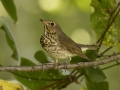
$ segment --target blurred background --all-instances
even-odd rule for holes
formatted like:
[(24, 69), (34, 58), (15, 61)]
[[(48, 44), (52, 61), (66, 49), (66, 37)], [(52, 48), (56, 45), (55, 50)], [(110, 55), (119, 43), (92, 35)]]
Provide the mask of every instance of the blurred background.
[[(14, 0), (16, 6), (17, 12), (18, 20), (15, 24), (14, 22), (7, 13), (1, 3), (0, 1), (0, 16), (3, 16), (6, 20), (11, 29), (12, 32), (15, 39), (16, 43), (18, 49), (19, 57), (24, 57), (34, 61), (35, 63), (34, 53), (39, 50), (42, 50), (48, 55), (42, 48), (40, 44), (39, 40), (41, 36), (44, 32), (43, 24), (41, 23), (39, 19), (41, 18), (47, 20), (51, 20), (57, 22), (61, 27), (64, 32), (77, 43), (88, 44), (93, 44), (95, 43), (97, 39), (95, 34), (91, 27), (90, 20), (90, 16), (93, 11), (94, 11), (92, 7), (90, 7), (90, 4), (91, 0)], [(15, 61), (15, 60), (11, 58), (12, 51), (7, 44), (5, 36), (5, 34), (1, 29), (0, 31), (0, 57), (2, 61), (3, 65), (19, 65), (19, 61)], [(110, 90), (119, 90), (120, 88), (120, 70), (118, 66), (105, 70), (105, 73), (107, 77), (107, 81), (108, 81), (110, 86)], [(0, 79), (11, 80), (15, 79), (14, 78), (10, 73), (2, 72), (0, 74)], [(80, 89), (80, 85), (72, 84), (64, 90), (71, 90), (72, 88), (78, 90)]]

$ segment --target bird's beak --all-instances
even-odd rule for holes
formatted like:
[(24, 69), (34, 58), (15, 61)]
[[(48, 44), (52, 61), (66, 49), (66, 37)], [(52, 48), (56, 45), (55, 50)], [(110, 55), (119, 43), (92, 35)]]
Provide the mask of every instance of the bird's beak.
[(47, 22), (45, 20), (41, 19), (40, 20), (42, 23), (43, 21), (43, 24), (47, 25)]
[(39, 20), (42, 22), (45, 20), (41, 19)]

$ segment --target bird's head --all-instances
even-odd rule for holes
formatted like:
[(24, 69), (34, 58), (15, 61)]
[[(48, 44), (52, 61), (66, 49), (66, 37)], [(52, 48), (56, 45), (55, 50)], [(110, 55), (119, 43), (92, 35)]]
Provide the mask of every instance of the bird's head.
[(52, 21), (40, 19), (40, 21), (42, 21), (44, 25), (44, 33), (47, 34), (47, 33), (54, 34), (59, 33), (61, 30), (60, 26), (56, 23)]

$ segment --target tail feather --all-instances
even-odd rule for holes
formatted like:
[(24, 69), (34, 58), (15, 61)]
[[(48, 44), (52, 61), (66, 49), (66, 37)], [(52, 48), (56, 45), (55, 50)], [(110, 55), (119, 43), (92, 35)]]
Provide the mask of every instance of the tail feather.
[(93, 50), (95, 50), (100, 46), (96, 45), (92, 44), (94, 45), (90, 45), (78, 44), (81, 48), (82, 49)]

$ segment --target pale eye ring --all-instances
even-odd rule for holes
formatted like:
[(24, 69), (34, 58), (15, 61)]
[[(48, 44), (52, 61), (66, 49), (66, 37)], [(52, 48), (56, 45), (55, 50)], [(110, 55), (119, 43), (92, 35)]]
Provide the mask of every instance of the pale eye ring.
[(52, 22), (51, 25), (52, 26), (56, 25)]

